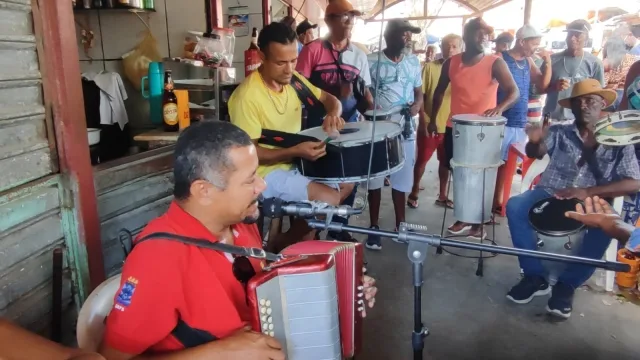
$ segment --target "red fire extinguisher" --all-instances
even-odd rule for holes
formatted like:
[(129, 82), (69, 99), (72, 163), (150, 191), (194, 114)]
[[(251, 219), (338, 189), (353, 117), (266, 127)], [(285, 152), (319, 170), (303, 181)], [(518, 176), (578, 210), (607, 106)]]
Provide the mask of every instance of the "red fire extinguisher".
[(244, 51), (245, 73), (245, 77), (248, 77), (250, 73), (256, 70), (261, 65), (261, 61), (259, 57), (259, 49), (257, 45), (257, 28), (254, 27), (252, 33), (252, 40), (250, 45), (248, 49)]

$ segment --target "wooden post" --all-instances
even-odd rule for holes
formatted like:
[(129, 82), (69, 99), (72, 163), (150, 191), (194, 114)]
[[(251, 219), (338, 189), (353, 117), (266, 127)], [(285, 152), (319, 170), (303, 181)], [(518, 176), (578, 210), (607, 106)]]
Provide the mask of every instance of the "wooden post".
[[(77, 243), (83, 247), (80, 251), (86, 250), (90, 288), (84, 283), (84, 279), (79, 279), (79, 291), (86, 294), (105, 280), (105, 271), (103, 262), (102, 245), (93, 173), (89, 152), (79, 58), (73, 12), (69, 2), (40, 0), (32, 2), (34, 25), (38, 47), (38, 56), (42, 58), (43, 89), (45, 96), (45, 106), (52, 112), (54, 123), (61, 175), (67, 182), (64, 187), (68, 195), (68, 199), (77, 221), (77, 228), (72, 230), (77, 234)], [(82, 260), (76, 260), (75, 266), (83, 268)], [(77, 276), (84, 278), (83, 273)], [(84, 269), (77, 269), (80, 273)]]
[(530, 22), (532, 7), (532, 0), (525, 0), (524, 11), (524, 25), (528, 25)]

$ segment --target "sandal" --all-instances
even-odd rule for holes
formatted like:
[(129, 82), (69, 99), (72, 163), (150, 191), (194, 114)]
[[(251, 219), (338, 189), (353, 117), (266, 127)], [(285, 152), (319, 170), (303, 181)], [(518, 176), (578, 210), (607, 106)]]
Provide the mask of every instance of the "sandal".
[(390, 180), (390, 178), (389, 177), (385, 177), (384, 182), (384, 186), (388, 187), (389, 186), (391, 185)]
[(419, 205), (419, 198), (416, 196), (409, 195), (408, 197), (407, 204), (408, 207), (413, 209), (417, 209)]
[(454, 207), (454, 203), (449, 199), (444, 200), (440, 199), (438, 199), (435, 201), (435, 205), (442, 207), (446, 207), (450, 209), (453, 209)]
[(499, 206), (494, 206), (493, 210), (492, 211), (493, 213), (497, 215), (501, 215), (503, 209), (502, 205), (497, 205)]

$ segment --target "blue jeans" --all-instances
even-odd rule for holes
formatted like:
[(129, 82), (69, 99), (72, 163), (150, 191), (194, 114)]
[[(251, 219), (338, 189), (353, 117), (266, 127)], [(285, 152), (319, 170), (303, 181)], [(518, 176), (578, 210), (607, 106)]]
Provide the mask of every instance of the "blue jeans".
[[(530, 210), (536, 202), (552, 196), (542, 188), (535, 188), (517, 196), (510, 198), (506, 206), (506, 212), (512, 240), (514, 248), (533, 250), (537, 250), (537, 244), (536, 231), (530, 226), (528, 215)], [(577, 256), (595, 259), (601, 259), (606, 251), (611, 240), (602, 230), (589, 228), (586, 233)], [(593, 266), (574, 264), (568, 264), (563, 273), (559, 276), (558, 281), (571, 286), (575, 289), (579, 287), (591, 277), (595, 270)], [(519, 262), (525, 275), (546, 277), (547, 273), (540, 259), (518, 256)]]

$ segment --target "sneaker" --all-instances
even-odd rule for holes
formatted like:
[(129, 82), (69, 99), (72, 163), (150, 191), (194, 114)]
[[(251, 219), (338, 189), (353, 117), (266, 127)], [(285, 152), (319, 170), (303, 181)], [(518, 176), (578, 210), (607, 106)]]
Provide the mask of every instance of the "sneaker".
[(558, 282), (553, 288), (552, 295), (548, 302), (546, 309), (549, 314), (560, 317), (564, 319), (568, 319), (571, 315), (573, 298), (575, 291), (572, 287), (564, 283)]
[[(381, 250), (382, 248), (381, 240), (380, 236), (376, 235), (368, 235), (365, 245), (368, 249), (373, 250)], [(370, 228), (372, 229), (379, 230), (379, 226), (371, 226)]]
[(551, 290), (551, 288), (547, 282), (543, 278), (535, 276), (526, 276), (521, 279), (521, 281), (510, 290), (507, 295), (507, 299), (508, 299), (517, 304), (528, 304), (536, 296), (543, 296), (549, 294)]

